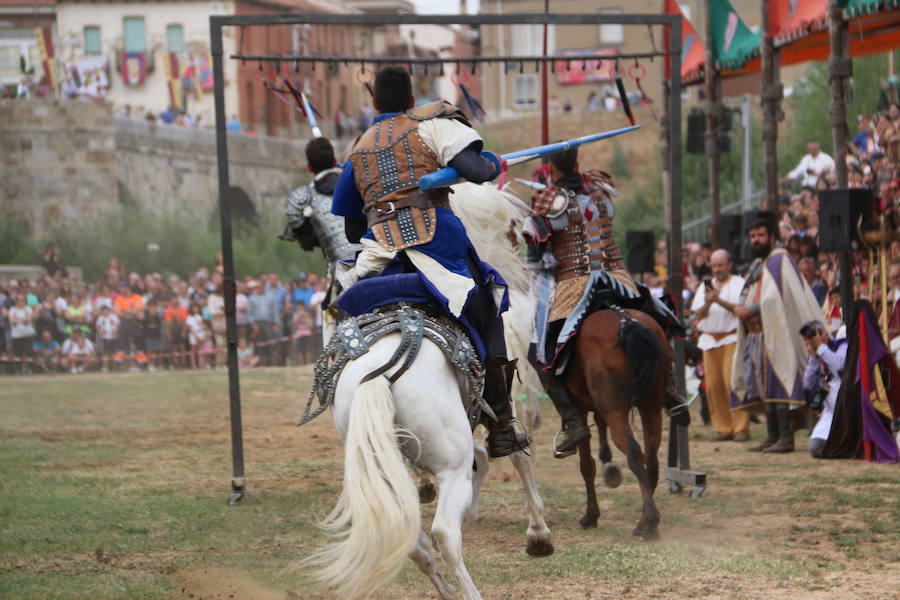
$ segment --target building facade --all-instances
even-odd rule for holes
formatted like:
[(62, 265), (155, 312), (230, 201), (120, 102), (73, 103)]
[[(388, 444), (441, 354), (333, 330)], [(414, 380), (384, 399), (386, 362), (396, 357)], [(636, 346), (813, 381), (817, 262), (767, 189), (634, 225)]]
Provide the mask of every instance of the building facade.
[[(235, 2), (228, 0), (121, 2), (96, 2), (76, 0), (61, 0), (57, 6), (57, 52), (61, 66), (64, 92), (106, 99), (120, 110), (129, 107), (131, 116), (156, 115), (173, 106), (199, 117), (202, 123), (213, 123), (214, 116), (212, 64), (209, 46), (209, 16), (234, 14)], [(233, 61), (226, 61), (224, 67), (226, 106), (237, 107), (237, 67)], [(227, 32), (224, 42), (225, 56), (235, 52), (235, 32)]]
[(0, 0), (0, 85), (12, 87), (19, 83), (24, 74), (21, 69), (24, 63), (26, 73), (30, 72), (35, 81), (39, 80), (45, 73), (36, 29), (45, 29), (52, 34), (55, 30), (56, 12), (56, 0)]

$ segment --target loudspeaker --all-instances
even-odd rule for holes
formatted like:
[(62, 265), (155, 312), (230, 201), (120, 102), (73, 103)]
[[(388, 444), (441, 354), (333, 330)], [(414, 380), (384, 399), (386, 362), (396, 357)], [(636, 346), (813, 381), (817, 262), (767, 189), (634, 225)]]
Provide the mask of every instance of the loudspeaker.
[(689, 113), (687, 119), (687, 152), (690, 154), (703, 154), (705, 151), (705, 144), (704, 139), (706, 122), (705, 115), (702, 110), (698, 108), (694, 108)]
[(628, 250), (626, 266), (630, 273), (641, 273), (654, 271), (655, 262), (654, 257), (655, 243), (653, 231), (635, 230), (628, 230), (626, 233), (626, 246)]
[(855, 241), (860, 244), (858, 230), (870, 227), (874, 199), (872, 191), (867, 189), (835, 189), (818, 192), (819, 204), (819, 250), (823, 252), (843, 252), (851, 249), (851, 242)]
[(746, 255), (744, 251), (744, 243), (746, 236), (743, 227), (744, 220), (740, 214), (735, 215), (729, 214), (725, 214), (720, 216), (719, 247), (728, 251), (731, 255), (733, 261), (737, 264), (746, 260)]

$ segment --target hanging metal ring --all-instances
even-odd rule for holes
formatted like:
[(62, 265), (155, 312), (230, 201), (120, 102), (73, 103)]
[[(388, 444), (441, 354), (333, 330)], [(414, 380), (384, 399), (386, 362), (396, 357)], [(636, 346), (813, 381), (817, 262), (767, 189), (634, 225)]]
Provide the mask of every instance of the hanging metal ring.
[(357, 82), (363, 84), (370, 83), (372, 80), (372, 74), (366, 70), (364, 63), (363, 63), (360, 70), (357, 70), (355, 76)]
[(642, 79), (646, 76), (646, 68), (635, 59), (635, 64), (629, 68), (627, 73), (628, 77), (636, 81), (640, 81)]

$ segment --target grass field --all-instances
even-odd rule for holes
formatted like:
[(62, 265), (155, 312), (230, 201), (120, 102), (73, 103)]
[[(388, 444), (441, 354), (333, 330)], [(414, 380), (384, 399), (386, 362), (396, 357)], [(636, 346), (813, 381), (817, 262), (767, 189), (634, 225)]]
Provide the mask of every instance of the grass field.
[[(308, 573), (290, 568), (322, 541), (313, 521), (329, 511), (339, 490), (341, 471), (340, 445), (327, 414), (303, 428), (295, 427), (309, 384), (309, 370), (283, 369), (242, 373), (248, 500), (235, 507), (226, 506), (231, 470), (225, 373), (207, 372), (0, 378), (0, 535), (0, 599), (206, 598), (280, 600), (330, 597), (313, 591)], [(806, 437), (799, 437), (800, 452), (783, 456), (750, 455), (738, 443), (706, 443), (711, 431), (694, 427), (693, 467), (709, 472), (709, 491), (697, 501), (669, 494), (664, 485), (656, 493), (662, 517), (660, 542), (642, 542), (629, 535), (638, 518), (640, 502), (636, 482), (628, 470), (620, 489), (600, 489), (601, 527), (583, 532), (577, 524), (585, 502), (576, 459), (553, 460), (548, 453), (555, 423), (550, 405), (543, 407), (548, 425), (536, 433), (536, 472), (557, 550), (551, 558), (526, 557), (520, 486), (508, 461), (493, 462), (483, 494), (481, 521), (464, 532), (466, 562), (486, 599), (721, 598), (900, 598), (900, 468), (849, 461), (814, 461), (805, 453)], [(399, 600), (437, 597), (412, 565), (377, 598)]]

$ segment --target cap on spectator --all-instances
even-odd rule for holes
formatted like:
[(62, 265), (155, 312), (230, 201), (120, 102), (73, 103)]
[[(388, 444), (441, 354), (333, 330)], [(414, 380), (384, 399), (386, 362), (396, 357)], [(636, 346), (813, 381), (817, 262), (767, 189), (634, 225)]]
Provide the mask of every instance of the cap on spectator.
[(309, 276), (306, 272), (303, 272), (299, 273), (296, 279), (298, 282), (302, 282), (307, 280)]
[(259, 282), (255, 280), (251, 280), (246, 284), (248, 289), (253, 289), (259, 286)]

